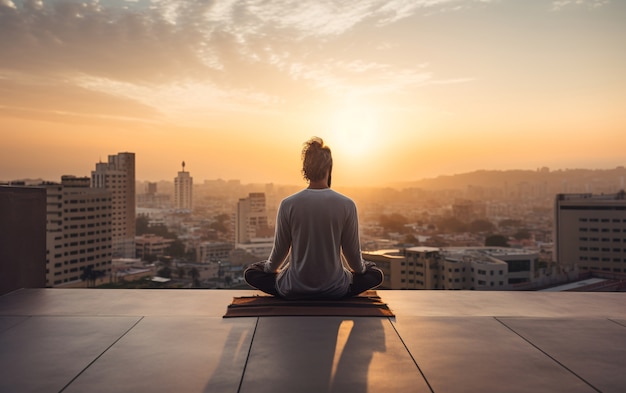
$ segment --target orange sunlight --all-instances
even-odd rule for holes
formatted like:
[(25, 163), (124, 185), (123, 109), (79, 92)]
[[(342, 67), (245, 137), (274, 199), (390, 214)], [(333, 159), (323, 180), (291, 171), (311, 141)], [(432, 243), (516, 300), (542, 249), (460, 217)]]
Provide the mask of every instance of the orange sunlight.
[[(624, 165), (623, 134), (626, 124), (622, 108), (626, 95), (626, 52), (621, 50), (626, 2), (582, 1), (506, 2), (469, 2), (462, 7), (450, 7), (448, 1), (371, 3), (346, 2), (266, 2), (261, 13), (254, 2), (179, 2), (158, 2), (101, 0), (91, 8), (76, 0), (65, 1), (76, 6), (58, 8), (56, 2), (0, 1), (0, 46), (4, 54), (0, 58), (0, 182), (36, 177), (57, 182), (64, 173), (87, 177), (97, 161), (123, 151), (136, 153), (136, 178), (145, 181), (172, 180), (184, 160), (196, 183), (219, 178), (251, 183), (304, 184), (300, 171), (301, 145), (312, 136), (321, 136), (334, 152), (333, 186), (381, 186), (482, 169), (535, 169), (546, 165), (553, 169), (577, 167), (608, 168)], [(528, 30), (529, 21), (545, 21)]]

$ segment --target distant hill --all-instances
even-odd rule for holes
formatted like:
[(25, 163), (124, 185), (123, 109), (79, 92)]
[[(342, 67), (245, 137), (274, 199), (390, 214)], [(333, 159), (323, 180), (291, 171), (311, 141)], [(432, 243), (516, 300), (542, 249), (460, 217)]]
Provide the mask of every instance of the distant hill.
[(613, 169), (570, 169), (551, 171), (546, 168), (534, 171), (528, 170), (508, 170), (504, 171), (492, 170), (481, 170), (460, 174), (440, 176), (411, 182), (396, 183), (391, 186), (398, 189), (415, 188), (430, 190), (463, 189), (471, 186), (475, 187), (492, 188), (513, 187), (524, 183), (531, 184), (543, 184), (547, 186), (576, 190), (575, 192), (598, 192), (597, 188), (623, 189), (626, 179), (626, 167), (618, 167)]

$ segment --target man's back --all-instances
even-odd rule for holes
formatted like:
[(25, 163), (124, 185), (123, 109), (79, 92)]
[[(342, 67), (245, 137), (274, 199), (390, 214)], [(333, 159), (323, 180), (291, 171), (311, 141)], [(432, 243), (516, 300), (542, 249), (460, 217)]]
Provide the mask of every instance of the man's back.
[(330, 189), (306, 189), (283, 200), (280, 206), (277, 221), (275, 245), (269, 260), (273, 269), (277, 268), (287, 255), (291, 244), (291, 260), (289, 268), (284, 270), (278, 278), (278, 290), (285, 296), (292, 294), (297, 296), (314, 292), (332, 297), (343, 295), (349, 286), (350, 276), (341, 263), (341, 252), (342, 248), (348, 262), (354, 270), (361, 271), (362, 265), (358, 233), (358, 223), (356, 207), (352, 200)]
[[(330, 148), (326, 146), (321, 138), (314, 137), (305, 143), (302, 152), (302, 174), (309, 184), (307, 188), (283, 200), (278, 211), (273, 249), (268, 260), (250, 265), (244, 273), (245, 280), (252, 286), (270, 294), (290, 298), (315, 297), (336, 298), (356, 295), (379, 285), (383, 280), (383, 273), (370, 262), (366, 265), (361, 257), (356, 206), (352, 200), (330, 189), (332, 168), (333, 163)], [(351, 271), (342, 263), (342, 252), (349, 267)], [(289, 263), (284, 262), (291, 251), (291, 259)]]

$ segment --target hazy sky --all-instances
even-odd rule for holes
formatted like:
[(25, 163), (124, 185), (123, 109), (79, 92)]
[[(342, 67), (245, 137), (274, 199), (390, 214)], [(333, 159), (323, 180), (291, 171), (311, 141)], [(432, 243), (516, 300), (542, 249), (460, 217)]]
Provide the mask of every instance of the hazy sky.
[(303, 141), (314, 135), (324, 138), (334, 151), (333, 183), (373, 185), (483, 169), (608, 168), (626, 164), (626, 0), (589, 0), (467, 0), (241, 1), (121, 0), (80, 2), (55, 0), (0, 0), (0, 180), (40, 177), (59, 181), (62, 174), (89, 175), (98, 160), (119, 152), (136, 152), (137, 180), (173, 180), (183, 159), (196, 182), (219, 178), (255, 182), (301, 184), (300, 151)]

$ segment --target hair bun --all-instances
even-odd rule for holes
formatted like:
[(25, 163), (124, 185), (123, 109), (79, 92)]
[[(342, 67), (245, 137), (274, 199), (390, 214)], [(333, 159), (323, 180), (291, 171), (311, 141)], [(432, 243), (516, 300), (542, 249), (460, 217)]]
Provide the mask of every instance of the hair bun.
[(323, 178), (332, 167), (332, 156), (330, 148), (324, 144), (322, 138), (317, 137), (313, 137), (304, 143), (302, 154), (303, 167), (302, 172), (305, 179), (315, 181), (323, 179)]

